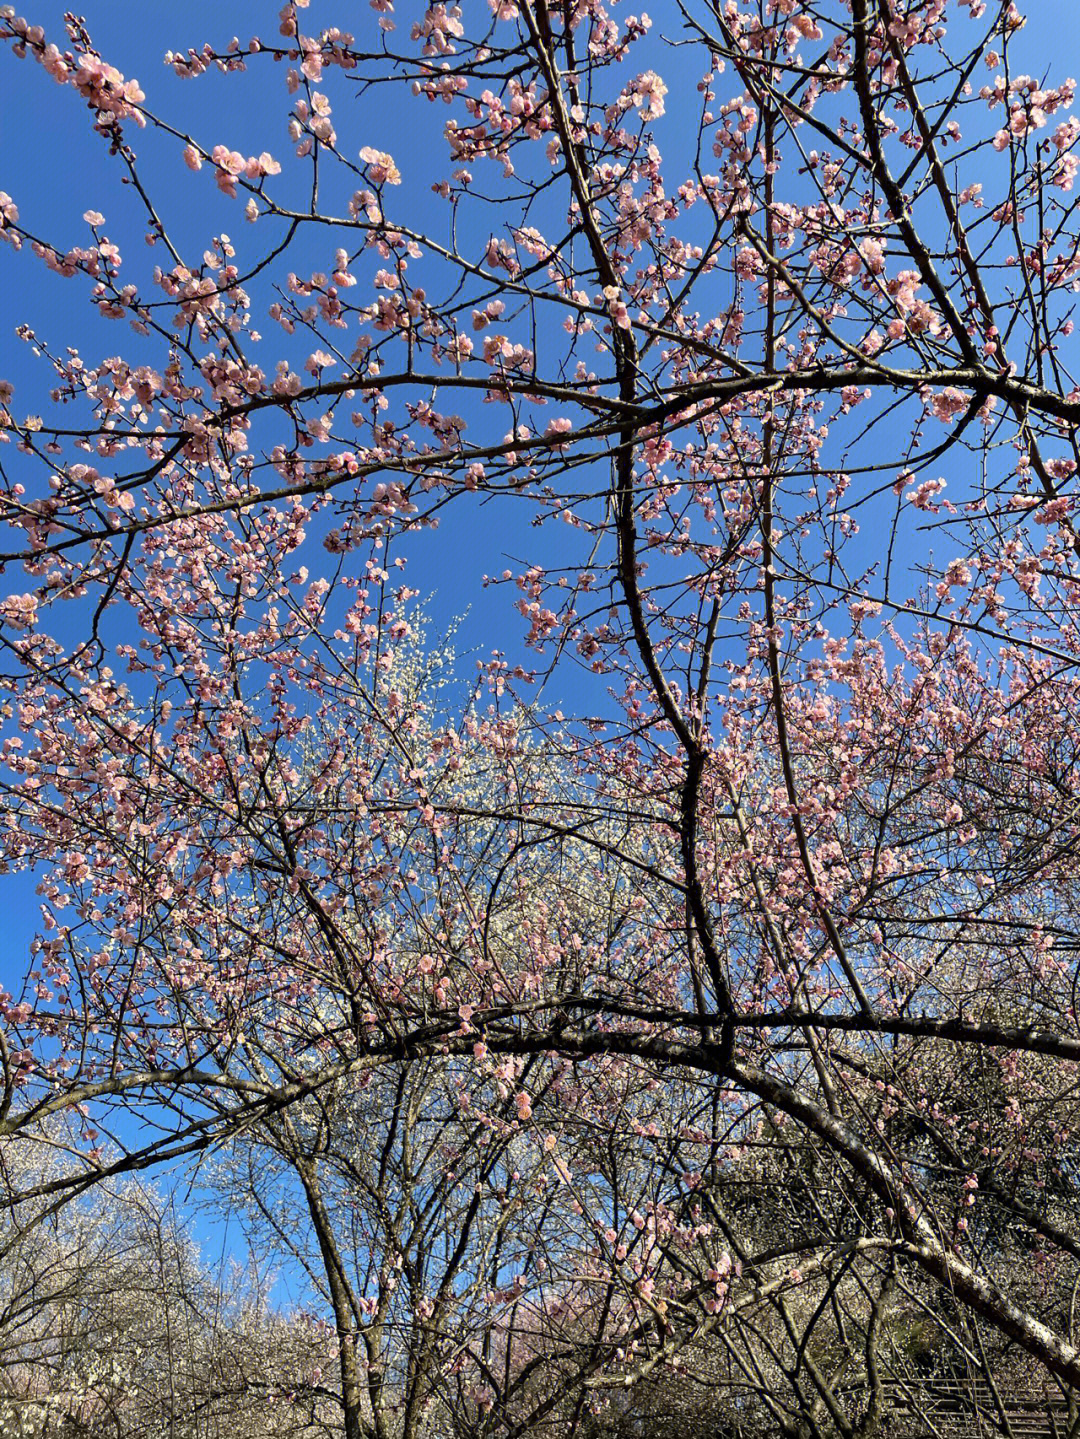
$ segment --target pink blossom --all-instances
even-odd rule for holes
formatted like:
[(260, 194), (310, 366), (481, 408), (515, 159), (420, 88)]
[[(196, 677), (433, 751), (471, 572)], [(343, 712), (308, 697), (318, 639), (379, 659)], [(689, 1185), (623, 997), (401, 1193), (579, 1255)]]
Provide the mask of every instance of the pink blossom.
[(943, 390), (934, 395), (931, 402), (931, 407), (936, 417), (943, 422), (949, 422), (967, 408), (968, 401), (961, 391), (954, 387), (947, 387)]
[(31, 628), (37, 622), (38, 608), (38, 598), (29, 592), (10, 596), (0, 602), (0, 623), (4, 623), (14, 628), (25, 629)]
[(360, 150), (359, 157), (367, 167), (369, 177), (374, 184), (386, 183), (392, 185), (401, 184), (401, 174), (390, 155), (367, 146)]
[(667, 87), (656, 72), (649, 70), (640, 75), (632, 82), (631, 91), (634, 106), (641, 109), (643, 118), (648, 119), (658, 118), (665, 113), (664, 98), (667, 92)]

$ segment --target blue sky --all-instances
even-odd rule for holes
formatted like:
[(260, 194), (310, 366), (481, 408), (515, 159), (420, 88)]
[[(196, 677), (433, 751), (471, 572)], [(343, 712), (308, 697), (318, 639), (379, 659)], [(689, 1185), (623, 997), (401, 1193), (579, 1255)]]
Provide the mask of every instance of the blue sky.
[[(104, 59), (141, 83), (150, 109), (209, 148), (220, 142), (248, 154), (267, 149), (284, 161), (288, 159), (286, 66), (260, 59), (247, 75), (222, 75), (213, 70), (195, 80), (182, 80), (162, 61), (165, 51), (198, 48), (207, 40), (223, 49), (234, 33), (244, 48), (253, 33), (277, 41), (278, 4), (233, 0), (227, 7), (151, 5), (99, 0), (82, 6), (90, 34)], [(105, 214), (104, 232), (119, 243), (140, 281), (147, 271), (141, 205), (91, 124), (90, 111), (70, 87), (58, 87), (37, 63), (4, 55), (3, 107), (5, 136), (0, 185), (17, 200), (23, 225), (60, 248), (90, 240), (82, 212), (93, 208)], [(556, 556), (569, 537), (557, 524), (538, 535), (529, 525), (527, 506), (510, 500), (495, 506), (450, 506), (437, 532), (420, 533), (408, 542), (408, 582), (429, 597), (436, 631), (469, 610), (457, 642), (458, 654), (486, 656), (496, 646), (517, 656), (523, 626), (505, 590), (484, 591), (479, 578), (526, 556)], [(51, 373), (14, 334), (15, 325), (26, 321), (54, 349), (76, 342), (89, 360), (112, 353), (138, 354), (141, 341), (121, 322), (104, 321), (90, 304), (85, 280), (56, 277), (27, 253), (17, 256), (5, 247), (1, 253), (6, 299), (0, 331), (0, 374), (16, 382), (15, 409), (24, 414), (47, 408)], [(393, 197), (394, 214), (408, 216), (416, 229), (449, 238), (449, 207), (431, 194), (431, 183), (448, 169), (439, 131), (450, 111), (412, 98), (399, 85), (361, 96), (330, 73), (324, 86), (334, 99), (336, 122), (350, 154), (362, 143), (392, 152), (404, 177)], [(239, 245), (241, 262), (266, 248), (271, 221), (260, 221), (254, 233), (244, 222), (241, 203), (218, 193), (209, 169), (194, 175), (181, 163), (181, 140), (128, 125), (127, 130), (164, 221), (182, 252), (197, 259), (215, 234), (228, 233)], [(1080, 57), (1080, 8), (1068, 0), (1032, 0), (1028, 26), (1019, 39), (1013, 63), (1060, 80)], [(694, 89), (702, 61), (697, 49), (663, 47), (649, 53), (669, 85), (668, 114), (656, 125), (660, 146), (678, 155), (701, 101)], [(5, 880), (8, 921), (0, 974), (18, 975), (36, 916), (26, 882)], [(374, 17), (365, 4), (339, 8), (328, 0), (316, 0), (302, 15), (307, 30), (336, 22), (355, 29), (364, 42), (375, 36)], [(300, 243), (288, 262), (298, 271), (325, 268), (337, 237), (318, 235)], [(27, 18), (65, 49), (62, 4), (28, 6)], [(656, 34), (678, 34), (677, 7), (664, 0), (652, 8)], [(263, 365), (290, 349), (267, 320)], [(397, 41), (408, 51), (407, 29), (420, 6), (399, 5)], [(552, 709), (568, 698), (553, 682), (543, 698)], [(685, 173), (676, 158), (667, 184), (673, 189)], [(326, 559), (307, 559), (314, 575)], [(492, 228), (512, 217), (493, 215)]]

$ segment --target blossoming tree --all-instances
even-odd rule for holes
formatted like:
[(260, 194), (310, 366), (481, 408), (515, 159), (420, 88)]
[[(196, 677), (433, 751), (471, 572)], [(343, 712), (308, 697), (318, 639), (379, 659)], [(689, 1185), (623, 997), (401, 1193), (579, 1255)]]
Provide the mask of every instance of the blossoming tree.
[[(1080, 283), (1074, 81), (1021, 73), (1031, 28), (1012, 0), (686, 0), (651, 21), (604, 0), (505, 0), (397, 16), (387, 0), (344, 30), (286, 3), (275, 33), (165, 55), (186, 85), (225, 87), (196, 134), (170, 119), (168, 74), (136, 83), (99, 56), (81, 19), (58, 38), (5, 9), (0, 36), (56, 104), (84, 110), (120, 181), (121, 233), (92, 209), (82, 244), (36, 232), (29, 197), (0, 195), (8, 264), (22, 289), (53, 270), (90, 309), (62, 348), (24, 324), (25, 360), (3, 388), (3, 864), (38, 875), (43, 915), (24, 986), (2, 996), (0, 1134), (77, 1109), (85, 1143), (50, 1195), (232, 1142), (265, 1144), (303, 1190), (339, 1348), (345, 1433), (420, 1434), (436, 1413), (474, 1433), (575, 1428), (682, 1373), (787, 1434), (872, 1433), (913, 1373), (914, 1328), (929, 1324), (985, 1411), (1008, 1424), (999, 1373), (1064, 1402), (1080, 1388), (1080, 1344), (1069, 1299), (1080, 1251), (1076, 1198), (1078, 565), (1073, 297)], [(437, 549), (442, 521), (456, 570), (507, 603), (475, 682), (422, 643), (409, 555)], [(255, 91), (280, 124), (255, 148), (229, 136)], [(434, 1249), (429, 1202), (463, 1226), (459, 1250)], [(350, 1206), (369, 1215), (345, 1244), (335, 1225)], [(340, 1186), (320, 1215), (319, 1166)]]

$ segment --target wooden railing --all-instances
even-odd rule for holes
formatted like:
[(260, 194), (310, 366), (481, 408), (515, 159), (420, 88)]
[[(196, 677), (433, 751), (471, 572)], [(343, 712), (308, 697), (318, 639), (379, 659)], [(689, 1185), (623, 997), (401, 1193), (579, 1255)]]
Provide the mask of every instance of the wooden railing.
[(930, 1439), (984, 1439), (993, 1435), (1011, 1435), (1013, 1439), (1066, 1439), (1076, 1415), (1070, 1416), (1068, 1401), (1057, 1391), (1019, 1391), (1001, 1385), (996, 1399), (986, 1380), (911, 1379), (883, 1381), (883, 1406), (887, 1423), (908, 1420), (904, 1427)]

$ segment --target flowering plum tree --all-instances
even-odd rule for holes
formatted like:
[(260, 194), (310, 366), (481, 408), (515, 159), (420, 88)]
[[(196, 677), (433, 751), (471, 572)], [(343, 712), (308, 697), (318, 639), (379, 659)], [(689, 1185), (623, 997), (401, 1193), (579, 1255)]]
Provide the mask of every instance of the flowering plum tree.
[[(3, 1259), (0, 1282), (0, 1433), (12, 1439), (46, 1435), (64, 1439), (181, 1434), (240, 1439), (315, 1439), (337, 1408), (333, 1392), (318, 1383), (319, 1362), (332, 1369), (334, 1344), (327, 1329), (274, 1316), (248, 1276), (234, 1266), (215, 1274), (188, 1237), (177, 1204), (133, 1177), (96, 1185), (90, 1197), (55, 1208), (46, 1198), (5, 1209), (0, 1241)], [(57, 1120), (5, 1143), (3, 1159), (6, 1183), (23, 1187), (65, 1173), (66, 1123)]]
[[(685, 0), (652, 21), (609, 0), (503, 0), (396, 15), (389, 0), (337, 27), (295, 0), (270, 34), (167, 53), (169, 72), (138, 83), (109, 64), (75, 16), (58, 37), (4, 8), (0, 38), (74, 119), (83, 109), (123, 188), (86, 215), (83, 243), (40, 229), (32, 195), (0, 195), (12, 276), (65, 284), (87, 317), (59, 349), (24, 323), (25, 360), (3, 388), (3, 866), (36, 874), (43, 914), (26, 975), (0, 1002), (1, 1135), (68, 1111), (85, 1122), (78, 1162), (17, 1194), (64, 1197), (108, 1176), (229, 1145), (248, 1170), (272, 1230), (283, 1193), (313, 1227), (301, 1245), (336, 1330), (344, 1433), (524, 1432), (621, 1423), (639, 1393), (656, 1414), (701, 1383), (725, 1396), (733, 1432), (872, 1434), (903, 1395), (934, 1361), (1006, 1429), (1009, 1399), (994, 1374), (1074, 1405), (1080, 1381), (1076, 995), (1080, 551), (1072, 304), (1080, 281), (1074, 81), (1022, 73), (1035, 27), (1007, 0)], [(473, 682), (425, 629), (407, 559), (433, 555), (507, 608)], [(175, 119), (174, 79), (230, 97)]]

